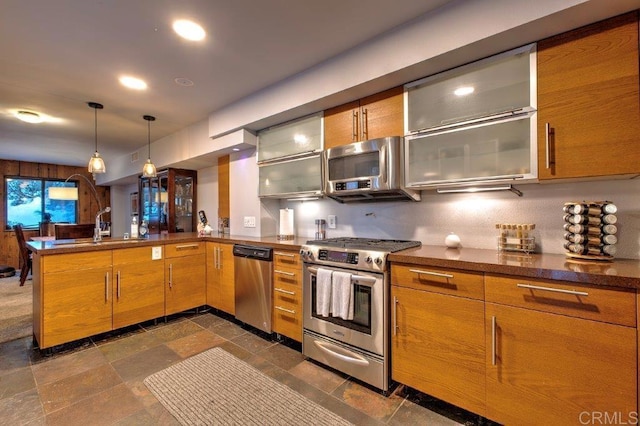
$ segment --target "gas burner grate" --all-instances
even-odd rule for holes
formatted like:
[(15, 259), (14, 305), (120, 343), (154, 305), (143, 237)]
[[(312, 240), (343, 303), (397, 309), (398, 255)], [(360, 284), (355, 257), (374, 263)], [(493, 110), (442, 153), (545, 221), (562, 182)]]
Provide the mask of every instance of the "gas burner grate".
[(415, 247), (421, 246), (421, 241), (419, 241), (384, 239), (377, 239), (350, 237), (340, 237), (321, 240), (309, 240), (306, 244), (310, 245), (356, 249), (373, 250), (390, 252), (390, 253)]

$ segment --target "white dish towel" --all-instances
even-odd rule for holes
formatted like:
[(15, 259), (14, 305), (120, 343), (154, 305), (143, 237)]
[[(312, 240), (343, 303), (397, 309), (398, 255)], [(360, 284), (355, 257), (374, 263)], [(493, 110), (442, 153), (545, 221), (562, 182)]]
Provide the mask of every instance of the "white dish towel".
[(352, 282), (352, 274), (340, 271), (334, 271), (332, 278), (332, 298), (331, 309), (333, 316), (341, 318), (345, 320), (353, 320), (354, 316), (354, 294)]
[(327, 317), (331, 311), (331, 305), (332, 297), (331, 299), (332, 285), (332, 271), (324, 268), (318, 268), (316, 278), (316, 314)]

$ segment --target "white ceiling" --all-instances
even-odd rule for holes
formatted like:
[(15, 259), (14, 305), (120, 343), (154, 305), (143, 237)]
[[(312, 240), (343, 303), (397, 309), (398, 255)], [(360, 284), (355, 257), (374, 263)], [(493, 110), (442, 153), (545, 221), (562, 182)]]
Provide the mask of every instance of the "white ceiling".
[[(84, 166), (94, 150), (94, 110), (87, 106), (88, 101), (103, 103), (104, 109), (98, 111), (98, 146), (104, 158), (131, 153), (147, 143), (147, 123), (141, 116), (148, 114), (158, 117), (151, 125), (151, 141), (156, 140), (206, 118), (211, 112), (324, 61), (445, 4), (445, 0), (35, 0), (1, 0), (0, 5), (0, 158)], [(186, 17), (199, 23), (207, 30), (207, 38), (201, 43), (183, 41), (171, 29), (172, 20)], [(19, 109), (34, 110), (59, 119), (57, 123), (26, 124), (13, 117), (10, 111)], [(130, 91), (119, 84), (118, 78), (122, 73), (145, 79), (150, 87), (144, 92)], [(196, 83), (189, 88), (175, 84), (175, 78), (187, 78)]]

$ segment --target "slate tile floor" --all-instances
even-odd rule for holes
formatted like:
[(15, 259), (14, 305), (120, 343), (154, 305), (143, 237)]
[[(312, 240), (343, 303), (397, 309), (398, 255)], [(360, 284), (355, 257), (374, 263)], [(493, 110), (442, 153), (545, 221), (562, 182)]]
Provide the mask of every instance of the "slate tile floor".
[(475, 424), (483, 419), (399, 385), (388, 398), (342, 374), (325, 368), (305, 358), (297, 348), (266, 339), (210, 311), (173, 317), (162, 321), (135, 326), (119, 332), (105, 335), (57, 348), (51, 355), (34, 349), (31, 337), (0, 344), (0, 424), (20, 425), (176, 425), (176, 421), (153, 396), (143, 383), (144, 378), (181, 360), (216, 346), (221, 347), (251, 365), (353, 423), (360, 425), (438, 425)]

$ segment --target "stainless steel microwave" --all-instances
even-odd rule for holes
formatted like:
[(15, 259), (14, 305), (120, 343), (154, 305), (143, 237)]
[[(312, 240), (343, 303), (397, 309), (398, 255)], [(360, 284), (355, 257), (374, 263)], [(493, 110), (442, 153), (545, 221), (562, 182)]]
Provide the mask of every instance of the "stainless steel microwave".
[(359, 142), (327, 149), (324, 154), (325, 178), (325, 194), (329, 197), (342, 203), (351, 202), (374, 201), (398, 201), (403, 200), (420, 201), (420, 191), (404, 188), (403, 138), (399, 136), (394, 136)]

